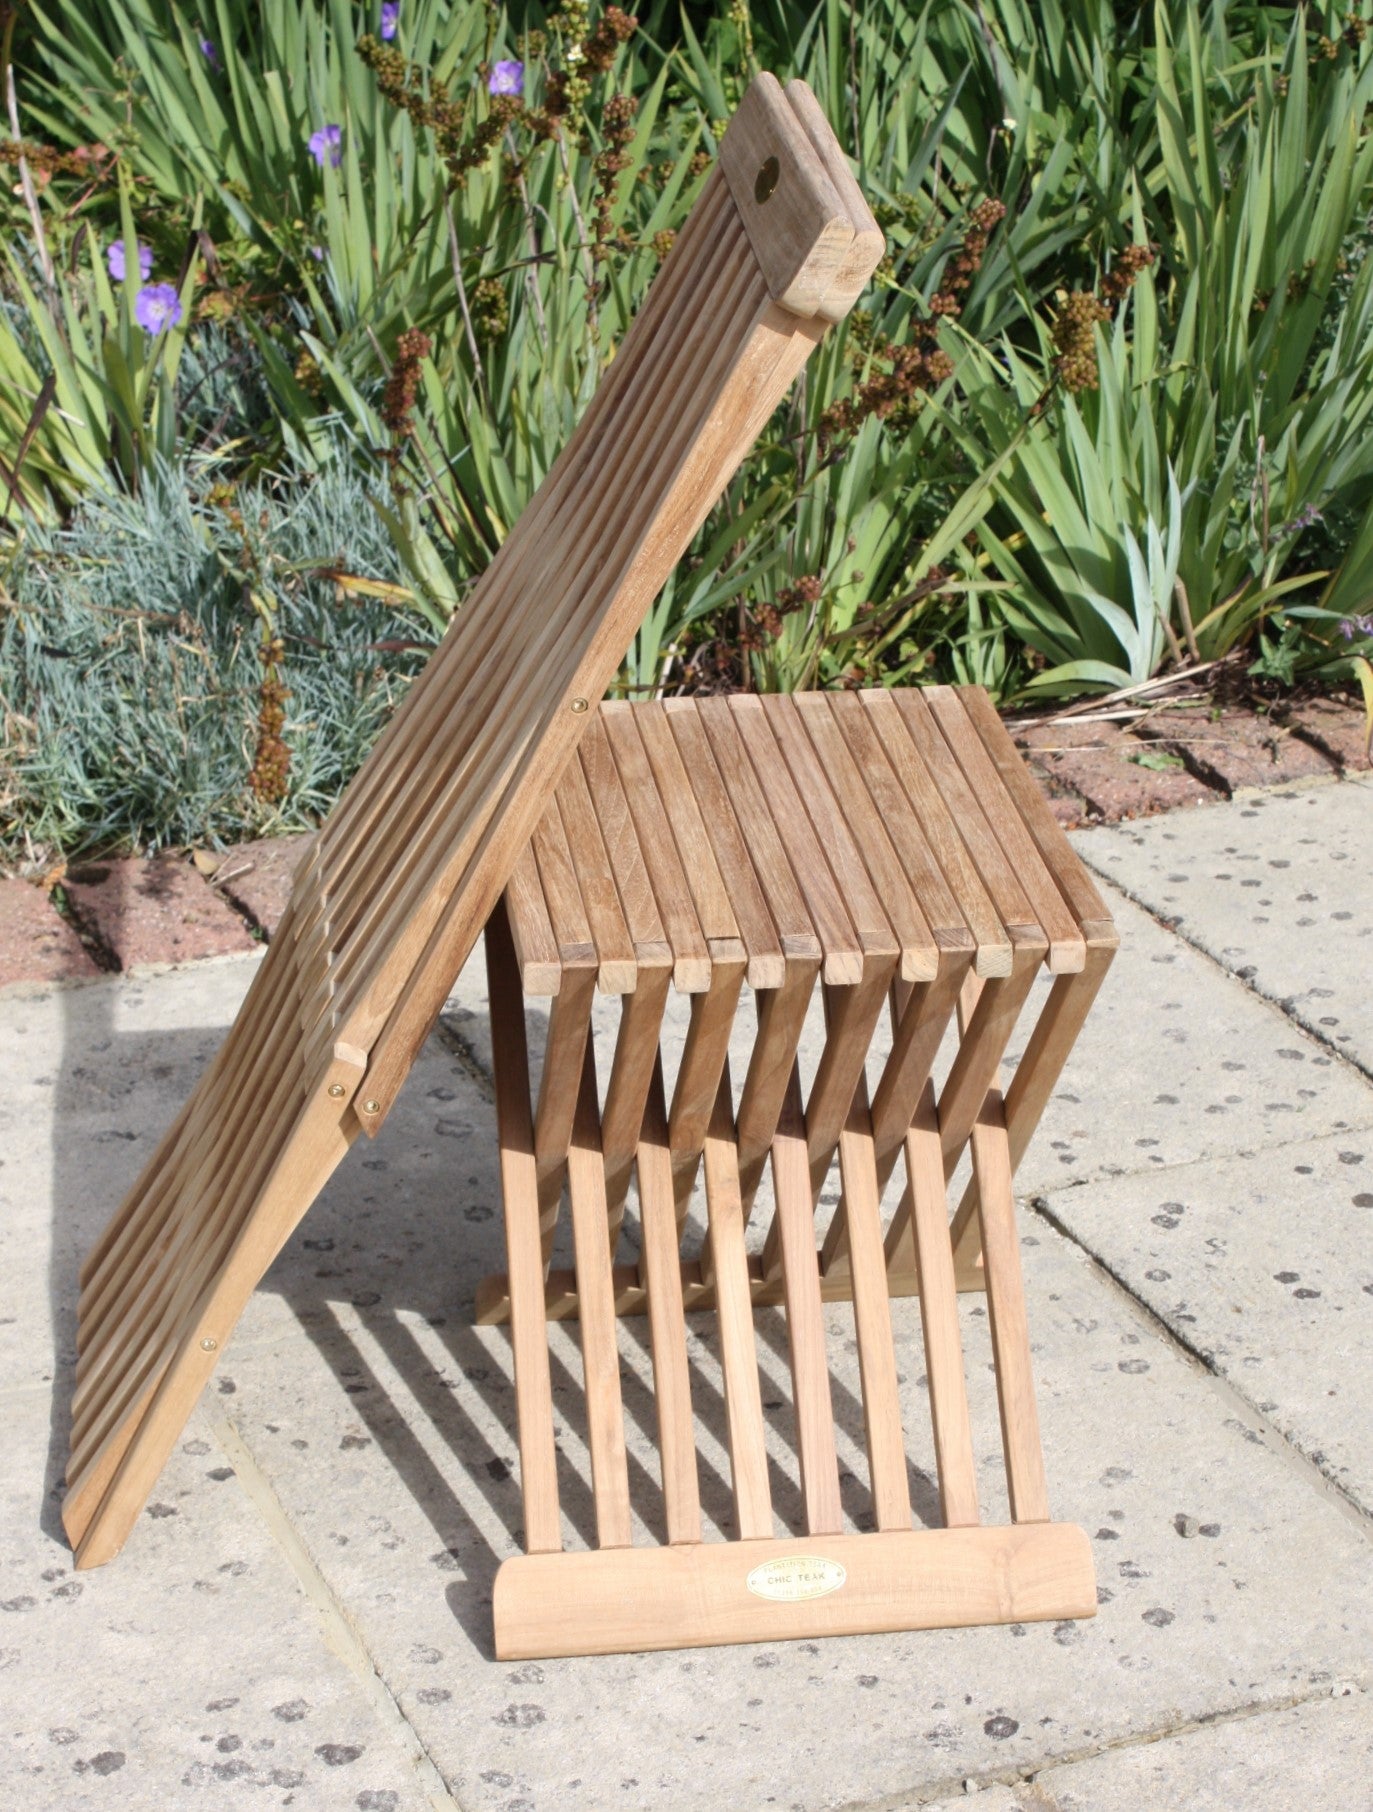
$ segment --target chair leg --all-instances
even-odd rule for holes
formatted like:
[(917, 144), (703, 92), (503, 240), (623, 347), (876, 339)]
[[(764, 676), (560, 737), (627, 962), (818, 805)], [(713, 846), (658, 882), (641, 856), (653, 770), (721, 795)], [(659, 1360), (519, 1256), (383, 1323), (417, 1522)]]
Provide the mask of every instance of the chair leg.
[(531, 1553), (556, 1552), (562, 1547), (545, 1302), (544, 1271), (523, 999), (504, 901), (488, 923), (485, 936), (501, 1178), (507, 1250), (509, 1303), (526, 1550)]
[(1006, 1470), (1012, 1519), (1016, 1522), (1048, 1522), (1047, 1491), (1033, 1379), (1018, 1237), (1015, 1222), (1010, 1155), (1001, 1095), (995, 1089), (988, 1094), (972, 1133), (972, 1161), (977, 1181), (985, 1276)]

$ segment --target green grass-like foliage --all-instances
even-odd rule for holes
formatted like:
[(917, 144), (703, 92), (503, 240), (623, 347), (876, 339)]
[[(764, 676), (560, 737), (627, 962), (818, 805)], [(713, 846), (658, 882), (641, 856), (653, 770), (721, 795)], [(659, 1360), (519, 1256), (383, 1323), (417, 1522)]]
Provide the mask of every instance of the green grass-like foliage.
[[(96, 493), (78, 507), (67, 526), (33, 530), (0, 615), (0, 671), (6, 676), (4, 761), (0, 766), (0, 820), (9, 820), (0, 849), (14, 859), (59, 851), (213, 844), (253, 832), (310, 827), (326, 812), (429, 651), (412, 616), (387, 600), (398, 573), (394, 552), (363, 485), (344, 470), (282, 497), (268, 482), (240, 488), (231, 501), (217, 500), (206, 472), (169, 466), (152, 470), (138, 498)], [(280, 800), (256, 798), (251, 783), (258, 740), (264, 628), (285, 643), (287, 787)]]
[[(1353, 678), (1373, 625), (1373, 282), (1367, 257), (1373, 202), (1373, 54), (1362, 9), (1052, 0), (646, 5), (636, 20), (586, 0), (547, 9), (401, 0), (397, 36), (380, 42), (380, 0), (210, 0), (199, 9), (152, 0), (38, 0), (0, 13), (0, 62), (14, 65), (26, 158), (10, 144), (0, 271), (0, 533), (8, 574), (0, 671), (18, 732), (8, 841), (152, 843), (324, 810), (414, 661), (384, 648), (367, 710), (353, 711), (352, 667), (308, 675), (307, 648), (378, 612), (409, 626), (376, 642), (440, 634), (563, 446), (694, 199), (727, 117), (758, 66), (812, 83), (888, 233), (889, 255), (859, 313), (828, 338), (650, 613), (622, 669), (624, 690), (975, 679), (1006, 700), (1108, 691), (1178, 665), (1232, 657), (1286, 680), (1314, 668)], [(63, 616), (144, 598), (146, 550), (180, 520), (187, 550), (267, 511), (238, 598), (211, 606), (190, 560), (159, 571), (159, 610), (205, 622), (201, 665), (159, 668), (168, 731), (138, 784), (120, 778), (142, 705), (128, 673)], [(400, 585), (381, 600), (276, 582), (295, 562), (326, 557), (287, 525), (327, 519), (339, 498), (353, 500), (358, 569)], [(137, 285), (110, 278), (107, 247), (145, 243), (183, 318), (156, 336), (138, 323)], [(54, 697), (93, 726), (80, 762), (49, 748), (31, 699)], [(197, 778), (179, 808), (152, 776), (179, 738)], [(291, 690), (280, 779), (264, 682)], [(492, 95), (491, 70), (519, 62), (522, 94)], [(309, 145), (336, 126), (338, 164)]]

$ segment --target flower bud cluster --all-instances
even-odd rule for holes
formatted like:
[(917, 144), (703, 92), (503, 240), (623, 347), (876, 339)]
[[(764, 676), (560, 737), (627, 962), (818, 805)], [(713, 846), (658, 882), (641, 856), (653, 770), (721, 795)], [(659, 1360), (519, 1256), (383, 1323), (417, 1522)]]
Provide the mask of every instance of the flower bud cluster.
[(1056, 352), (1054, 369), (1066, 388), (1075, 394), (1099, 386), (1095, 328), (1113, 318), (1115, 304), (1132, 288), (1141, 271), (1155, 262), (1154, 248), (1146, 243), (1127, 246), (1115, 257), (1112, 268), (1100, 282), (1104, 300), (1087, 291), (1076, 290), (1068, 294), (1060, 308), (1051, 333)]
[(263, 641), (258, 653), (265, 671), (260, 687), (257, 738), (253, 767), (249, 777), (249, 786), (255, 798), (263, 804), (277, 804), (285, 797), (289, 776), (290, 753), (282, 734), (285, 724), (285, 704), (292, 694), (281, 681), (280, 667), (285, 645), (279, 636)]
[(432, 351), (432, 343), (428, 335), (419, 330), (412, 329), (401, 333), (397, 341), (395, 356), (383, 396), (381, 416), (392, 437), (392, 445), (385, 454), (393, 466), (401, 459), (405, 442), (414, 432), (413, 413), (420, 383), (420, 362)]

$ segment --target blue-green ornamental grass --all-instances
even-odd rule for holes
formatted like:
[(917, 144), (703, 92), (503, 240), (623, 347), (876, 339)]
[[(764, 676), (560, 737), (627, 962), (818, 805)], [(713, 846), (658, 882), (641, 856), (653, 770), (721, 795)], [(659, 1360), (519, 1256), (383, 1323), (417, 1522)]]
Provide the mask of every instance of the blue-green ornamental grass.
[(1369, 11), (1169, 1), (1124, 11), (1104, 0), (874, 0), (621, 8), (572, 0), (557, 11), (433, 0), (30, 0), (0, 50), (15, 74), (22, 139), (0, 142), (0, 675), (6, 719), (0, 843), (8, 853), (192, 841), (323, 814), (420, 659), (480, 576), (571, 432), (698, 193), (729, 115), (758, 67), (811, 82), (887, 232), (890, 253), (860, 310), (822, 346), (649, 614), (620, 674), (623, 691), (976, 680), (1008, 702), (1099, 693), (1212, 661), (1279, 685), (1312, 673), (1369, 687), (1373, 616), (1373, 67)]

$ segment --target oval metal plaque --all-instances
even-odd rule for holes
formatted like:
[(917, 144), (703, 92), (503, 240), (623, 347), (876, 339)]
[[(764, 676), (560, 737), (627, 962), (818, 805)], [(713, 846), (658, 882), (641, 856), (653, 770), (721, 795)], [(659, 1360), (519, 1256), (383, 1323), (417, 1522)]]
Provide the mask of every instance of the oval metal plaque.
[(841, 1588), (846, 1582), (846, 1570), (840, 1563), (817, 1556), (798, 1555), (774, 1559), (759, 1565), (748, 1574), (746, 1582), (748, 1590), (759, 1597), (780, 1602), (796, 1602), (818, 1598)]

